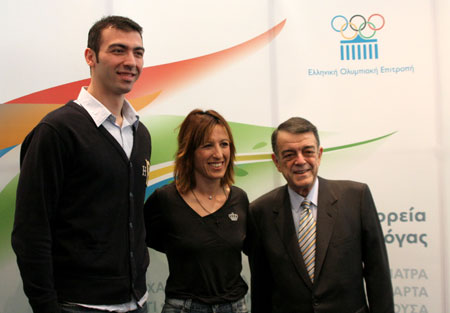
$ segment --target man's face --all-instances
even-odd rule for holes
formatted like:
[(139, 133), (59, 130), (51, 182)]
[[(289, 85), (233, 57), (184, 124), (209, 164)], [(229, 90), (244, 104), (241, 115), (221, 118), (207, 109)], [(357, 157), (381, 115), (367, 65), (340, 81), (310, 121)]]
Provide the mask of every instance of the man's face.
[(138, 32), (134, 31), (124, 31), (110, 27), (102, 30), (99, 52), (97, 57), (94, 52), (88, 48), (85, 55), (88, 63), (91, 68), (92, 84), (96, 94), (103, 96), (108, 95), (123, 95), (130, 92), (134, 84), (139, 77), (143, 67), (143, 59), (144, 51), (142, 38)]
[(277, 155), (272, 155), (272, 158), (279, 172), (282, 173), (290, 187), (299, 194), (306, 197), (313, 186), (319, 167), (323, 150), (323, 147), (318, 147), (316, 139), (312, 132), (298, 134), (294, 134), (284, 131), (278, 131), (277, 144), (278, 150)]

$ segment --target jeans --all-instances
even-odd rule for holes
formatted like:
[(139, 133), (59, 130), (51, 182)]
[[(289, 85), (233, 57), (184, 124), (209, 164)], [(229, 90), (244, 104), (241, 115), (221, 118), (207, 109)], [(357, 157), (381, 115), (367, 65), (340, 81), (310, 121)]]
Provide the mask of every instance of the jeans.
[[(71, 304), (61, 304), (61, 313), (111, 313), (113, 312), (103, 310), (99, 310), (93, 309)], [(145, 303), (143, 307), (139, 307), (135, 310), (127, 312), (129, 313), (147, 313), (147, 304)]]
[(177, 299), (167, 298), (161, 313), (248, 313), (248, 311), (244, 298), (237, 301), (228, 303), (220, 304), (207, 304), (203, 303), (190, 299)]

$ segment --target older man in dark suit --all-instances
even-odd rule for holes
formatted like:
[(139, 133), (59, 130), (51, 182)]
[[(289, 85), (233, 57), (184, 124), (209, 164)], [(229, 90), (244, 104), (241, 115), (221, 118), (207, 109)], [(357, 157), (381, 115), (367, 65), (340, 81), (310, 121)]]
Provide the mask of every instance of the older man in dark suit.
[(272, 134), (273, 161), (288, 183), (264, 195), (251, 204), (248, 234), (250, 244), (249, 256), (251, 272), (252, 304), (252, 313), (270, 312), (275, 313), (394, 313), (393, 295), (387, 254), (382, 231), (373, 199), (367, 185), (350, 181), (327, 180), (317, 176), (323, 150), (320, 144), (317, 128), (305, 119), (294, 117), (281, 124)]

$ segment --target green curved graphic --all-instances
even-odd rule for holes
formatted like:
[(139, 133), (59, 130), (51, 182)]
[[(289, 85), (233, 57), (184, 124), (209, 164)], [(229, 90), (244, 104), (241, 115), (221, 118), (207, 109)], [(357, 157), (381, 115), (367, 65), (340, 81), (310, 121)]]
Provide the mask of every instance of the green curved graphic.
[(0, 193), (0, 265), (8, 255), (12, 253), (11, 242), (11, 236), (13, 221), (14, 219), (15, 197), (17, 186), (18, 178), (18, 174)]
[(384, 139), (396, 133), (397, 132), (392, 132), (386, 135), (371, 139), (350, 144), (348, 144), (340, 146), (332, 147), (328, 148), (324, 148), (324, 152), (328, 152), (345, 149), (354, 147), (367, 144), (370, 143)]
[[(247, 191), (250, 199), (255, 197), (269, 190), (277, 183), (276, 179), (281, 178), (272, 164), (271, 157), (271, 134), (275, 128), (248, 124), (230, 122), (237, 152), (235, 184)], [(170, 179), (163, 180), (162, 176), (171, 174), (174, 155), (176, 151), (178, 128), (185, 116), (163, 115), (157, 115), (142, 118), (142, 122), (148, 127), (152, 136), (152, 145), (151, 172), (154, 180), (159, 182), (152, 185), (155, 189), (159, 185), (167, 183)], [(0, 263), (12, 254), (10, 240), (14, 216), (15, 198), (18, 178), (18, 174), (0, 193)], [(353, 143), (323, 149), (325, 153), (338, 150), (349, 149), (383, 140), (397, 132), (392, 132), (383, 136)], [(327, 135), (321, 133), (322, 137)]]

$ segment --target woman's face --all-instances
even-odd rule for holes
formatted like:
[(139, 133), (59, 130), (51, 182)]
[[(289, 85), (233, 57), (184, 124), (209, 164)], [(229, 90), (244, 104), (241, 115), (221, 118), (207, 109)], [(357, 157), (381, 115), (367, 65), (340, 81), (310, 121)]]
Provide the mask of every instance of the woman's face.
[(196, 179), (219, 180), (224, 177), (230, 160), (230, 140), (226, 129), (221, 125), (216, 125), (213, 129), (208, 139), (195, 150), (194, 171)]

